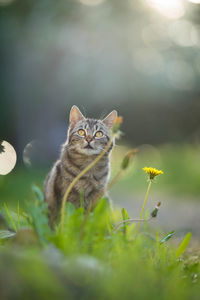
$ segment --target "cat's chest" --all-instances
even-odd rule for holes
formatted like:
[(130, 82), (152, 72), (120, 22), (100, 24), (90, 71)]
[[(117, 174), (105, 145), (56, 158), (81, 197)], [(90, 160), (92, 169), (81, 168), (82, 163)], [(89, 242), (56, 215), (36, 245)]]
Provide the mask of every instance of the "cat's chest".
[(83, 190), (89, 192), (90, 192), (93, 190), (99, 190), (103, 189), (106, 185), (107, 181), (107, 172), (106, 172), (102, 169), (96, 170), (98, 169), (94, 169), (89, 171), (77, 182), (76, 186), (78, 190)]
[[(104, 189), (107, 183), (109, 170), (109, 163), (108, 158), (104, 158), (98, 163), (88, 171), (76, 182), (75, 187), (75, 188), (78, 192), (82, 190), (87, 191), (97, 190), (98, 191)], [(63, 182), (64, 186), (69, 185), (75, 178), (77, 176), (86, 168), (90, 165), (93, 160), (91, 160), (85, 159), (85, 161), (81, 160), (76, 160), (74, 157), (73, 163), (67, 160), (65, 160), (65, 164), (63, 164), (63, 169), (65, 173), (64, 180), (66, 182)]]
[(86, 174), (86, 175), (83, 180), (85, 180), (85, 185), (90, 186), (91, 186), (91, 185), (96, 187), (104, 185), (106, 181), (106, 175), (108, 175), (103, 173), (105, 173), (104, 170), (99, 170), (101, 171), (96, 170), (92, 170)]

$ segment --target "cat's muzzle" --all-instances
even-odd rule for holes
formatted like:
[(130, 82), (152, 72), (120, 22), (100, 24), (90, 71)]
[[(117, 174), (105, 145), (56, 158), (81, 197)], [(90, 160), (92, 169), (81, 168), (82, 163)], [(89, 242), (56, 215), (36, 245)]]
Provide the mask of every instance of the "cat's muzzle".
[(88, 149), (94, 149), (89, 143), (83, 148)]

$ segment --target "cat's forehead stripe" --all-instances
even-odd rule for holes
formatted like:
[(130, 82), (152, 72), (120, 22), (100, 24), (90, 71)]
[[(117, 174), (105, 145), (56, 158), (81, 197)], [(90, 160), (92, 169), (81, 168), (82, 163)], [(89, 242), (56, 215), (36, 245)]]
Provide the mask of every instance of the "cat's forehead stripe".
[(90, 129), (93, 129), (96, 124), (97, 124), (97, 120), (95, 119), (87, 119), (87, 122)]

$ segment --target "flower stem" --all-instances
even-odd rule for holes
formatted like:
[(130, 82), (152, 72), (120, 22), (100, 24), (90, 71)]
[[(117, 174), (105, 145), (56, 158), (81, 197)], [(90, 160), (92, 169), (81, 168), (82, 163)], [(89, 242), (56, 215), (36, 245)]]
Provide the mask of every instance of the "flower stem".
[(109, 182), (105, 189), (105, 191), (109, 190), (120, 178), (124, 170), (122, 170), (120, 169), (113, 179)]
[(143, 204), (139, 219), (139, 220), (136, 231), (136, 237), (138, 233), (140, 228), (140, 223), (141, 223), (144, 210), (147, 200), (150, 189), (152, 182), (152, 180), (150, 180), (147, 190)]
[(61, 214), (61, 231), (63, 231), (64, 227), (64, 219), (65, 205), (70, 192), (79, 179), (92, 168), (96, 165), (99, 160), (104, 156), (110, 147), (113, 141), (113, 139), (110, 139), (110, 140), (104, 149), (96, 158), (93, 162), (92, 162), (84, 169), (78, 174), (68, 187), (65, 193), (62, 201)]
[(114, 232), (120, 228), (123, 224), (130, 222), (130, 223), (139, 222), (145, 222), (146, 221), (147, 222), (151, 220), (152, 218), (152, 216), (147, 219), (140, 219), (142, 218), (136, 219), (128, 219), (124, 220), (117, 225), (114, 229), (113, 232)]

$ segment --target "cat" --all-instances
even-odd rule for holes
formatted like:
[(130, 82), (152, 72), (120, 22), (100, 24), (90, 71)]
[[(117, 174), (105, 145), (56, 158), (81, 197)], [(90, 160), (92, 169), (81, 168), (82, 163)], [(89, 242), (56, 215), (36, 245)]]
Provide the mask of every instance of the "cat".
[[(59, 220), (63, 196), (68, 186), (79, 173), (99, 155), (111, 139), (110, 131), (117, 117), (117, 112), (114, 110), (102, 120), (97, 119), (85, 118), (76, 105), (71, 108), (69, 120), (69, 127), (66, 141), (62, 147), (60, 157), (55, 163), (46, 178), (44, 185), (44, 196), (48, 206), (49, 216), (49, 225), (53, 228), (55, 223)], [(74, 204), (76, 208), (80, 206), (80, 193), (83, 198), (83, 204), (86, 210), (88, 207), (90, 202), (94, 200), (99, 194), (103, 193), (109, 179), (110, 167), (110, 154), (114, 141), (113, 141), (110, 148), (107, 152), (95, 166), (84, 175), (80, 179), (73, 188), (69, 195), (67, 200)]]

